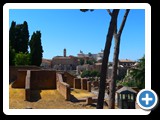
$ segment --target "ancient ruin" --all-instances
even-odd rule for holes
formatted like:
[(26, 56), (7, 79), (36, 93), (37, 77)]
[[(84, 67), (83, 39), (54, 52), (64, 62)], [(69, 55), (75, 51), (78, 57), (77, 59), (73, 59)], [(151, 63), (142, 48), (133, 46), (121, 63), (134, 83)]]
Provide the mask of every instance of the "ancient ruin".
[(12, 84), (12, 88), (21, 88), (25, 89), (25, 100), (29, 101), (33, 101), (32, 100), (34, 94), (31, 92), (34, 90), (39, 90), (56, 89), (58, 90), (60, 94), (64, 96), (65, 100), (70, 101), (71, 99), (71, 88), (74, 89), (79, 89), (86, 90), (89, 92), (91, 92), (91, 84), (89, 80), (85, 78), (79, 79), (72, 75), (67, 72), (61, 71), (38, 69), (37, 68), (33, 69), (25, 68), (21, 69), (17, 69), (15, 66), (15, 69), (10, 69), (10, 79), (15, 79), (15, 80)]

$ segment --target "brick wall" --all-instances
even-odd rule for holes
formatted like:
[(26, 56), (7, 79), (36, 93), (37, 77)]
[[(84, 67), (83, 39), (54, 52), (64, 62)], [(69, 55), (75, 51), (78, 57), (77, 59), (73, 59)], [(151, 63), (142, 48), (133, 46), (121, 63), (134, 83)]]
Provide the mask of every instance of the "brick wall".
[(83, 90), (87, 90), (87, 83), (88, 79), (81, 79), (81, 89)]
[(35, 70), (33, 71), (32, 69), (31, 74), (31, 82), (30, 86), (31, 84), (31, 88), (32, 90), (45, 89), (56, 89), (56, 71), (48, 70)]
[(81, 89), (81, 79), (77, 78), (75, 78), (74, 81), (74, 88), (77, 89)]
[(64, 76), (66, 79), (66, 83), (70, 85), (71, 88), (73, 88), (74, 81), (74, 77), (75, 79), (76, 77), (67, 72), (66, 73), (65, 71)]
[[(56, 71), (48, 70), (31, 70), (30, 81), (30, 88), (33, 90), (48, 89), (56, 89)], [(18, 70), (17, 78), (18, 79), (14, 81), (12, 85), (13, 88), (25, 88), (25, 83), (27, 70)]]
[(68, 84), (64, 82), (63, 83), (63, 79), (62, 74), (57, 73), (56, 75), (57, 77), (57, 89), (60, 93), (61, 94), (64, 96), (65, 100), (70, 100), (70, 88), (69, 84)]
[(30, 70), (28, 70), (26, 75), (25, 86), (25, 100), (27, 101), (31, 101), (32, 96), (32, 92), (31, 94), (32, 90), (30, 88), (30, 72), (31, 74)]
[(12, 87), (13, 88), (25, 88), (25, 82), (27, 70), (18, 70), (17, 73), (17, 79), (13, 82)]
[(35, 70), (40, 69), (40, 67), (34, 66), (9, 66), (9, 81), (10, 83), (16, 80), (17, 78), (18, 70)]
[(89, 81), (87, 81), (89, 80), (85, 78), (79, 79), (81, 78), (74, 78), (74, 88), (77, 89), (87, 90), (87, 91), (91, 92), (91, 82)]

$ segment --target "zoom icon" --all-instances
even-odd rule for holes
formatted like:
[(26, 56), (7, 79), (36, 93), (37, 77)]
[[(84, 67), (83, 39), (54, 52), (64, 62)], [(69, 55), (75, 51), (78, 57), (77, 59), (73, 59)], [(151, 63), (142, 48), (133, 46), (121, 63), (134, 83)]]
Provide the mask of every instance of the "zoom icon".
[(140, 91), (137, 96), (137, 100), (136, 98), (138, 104), (142, 109), (146, 110), (150, 110), (154, 108), (157, 104), (158, 100), (157, 94), (152, 90), (148, 90), (144, 89)]

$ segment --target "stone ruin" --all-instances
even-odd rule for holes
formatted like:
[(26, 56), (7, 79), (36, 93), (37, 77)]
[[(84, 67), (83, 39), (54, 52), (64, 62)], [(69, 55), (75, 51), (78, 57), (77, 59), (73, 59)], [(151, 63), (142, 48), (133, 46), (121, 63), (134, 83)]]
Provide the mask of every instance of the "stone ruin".
[[(30, 70), (24, 69), (17, 69), (17, 77), (13, 76), (17, 79), (13, 82), (12, 87), (13, 88), (24, 88), (25, 90), (25, 100), (30, 101), (32, 101), (32, 99), (34, 96), (33, 90), (40, 90), (53, 89), (57, 89), (62, 96), (64, 96), (65, 100), (70, 101), (71, 99), (71, 88), (76, 89), (81, 89), (86, 90), (89, 92), (91, 92), (91, 82), (86, 79), (79, 79), (72, 75), (67, 72), (60, 72), (52, 70), (33, 69)], [(12, 78), (12, 76), (9, 77)], [(10, 72), (12, 72), (11, 70)]]

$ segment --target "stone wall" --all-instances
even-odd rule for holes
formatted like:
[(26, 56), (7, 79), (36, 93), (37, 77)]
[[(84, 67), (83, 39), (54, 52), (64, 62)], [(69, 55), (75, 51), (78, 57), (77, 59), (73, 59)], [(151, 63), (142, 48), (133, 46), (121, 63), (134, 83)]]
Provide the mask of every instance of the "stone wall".
[(74, 77), (75, 79), (76, 77), (67, 72), (65, 72), (64, 75), (65, 82), (70, 85), (71, 88), (73, 88), (74, 81)]
[(61, 94), (64, 96), (65, 100), (68, 100), (69, 102), (70, 98), (70, 93), (71, 93), (69, 84), (68, 84), (64, 82), (63, 83), (63, 79), (62, 74), (57, 73), (56, 75), (57, 77), (57, 89), (60, 93)]
[(99, 87), (99, 81), (93, 81), (92, 83), (93, 87)]
[(77, 89), (87, 90), (87, 91), (91, 92), (91, 83), (92, 82), (88, 81), (88, 79), (84, 78), (80, 79), (78, 78), (74, 78), (74, 88)]
[[(34, 90), (47, 89), (56, 89), (56, 71), (48, 70), (31, 70), (30, 81), (31, 81), (30, 84), (30, 89)], [(13, 82), (12, 87), (15, 88), (25, 88), (25, 82), (26, 78), (27, 70), (19, 70), (17, 76), (17, 80)]]
[(32, 92), (31, 94), (32, 90), (30, 88), (30, 73), (31, 73), (29, 69), (27, 72), (25, 83), (25, 100), (27, 101), (31, 101), (32, 96)]
[(33, 90), (37, 90), (42, 89), (40, 90), (45, 89), (56, 89), (56, 71), (50, 70), (32, 70), (31, 73), (31, 82), (30, 86), (31, 84), (31, 89)]
[(91, 82), (89, 81), (87, 81), (87, 91), (90, 92), (91, 92)]
[(81, 79), (81, 89), (86, 90), (87, 90), (87, 83), (88, 79)]
[(17, 78), (18, 70), (34, 70), (32, 69), (36, 70), (34, 69), (40, 69), (40, 67), (34, 66), (9, 66), (9, 81), (10, 83), (16, 80)]
[(75, 78), (74, 81), (74, 88), (77, 89), (81, 89), (81, 79), (77, 78)]
[(25, 88), (25, 82), (27, 71), (28, 70), (18, 70), (17, 73), (16, 77), (17, 75), (17, 79), (13, 82), (12, 87), (13, 88)]

